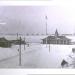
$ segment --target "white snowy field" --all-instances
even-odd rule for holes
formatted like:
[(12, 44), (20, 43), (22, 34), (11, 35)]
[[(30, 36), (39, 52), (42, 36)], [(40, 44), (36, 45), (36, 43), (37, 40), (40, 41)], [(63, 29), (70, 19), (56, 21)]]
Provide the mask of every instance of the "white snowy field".
[[(48, 44), (46, 48), (46, 45), (42, 44), (39, 43), (43, 41), (41, 39), (45, 38), (47, 36), (23, 36), (22, 37), (23, 40), (24, 38), (25, 37), (26, 42), (30, 44), (28, 48), (27, 44), (25, 47), (25, 51), (24, 49), (24, 45), (21, 46), (22, 57), (20, 58), (22, 58), (21, 63), (22, 61), (22, 65), (20, 67), (19, 64), (19, 55), (18, 48), (19, 50), (19, 45), (14, 45), (10, 48), (1, 48), (0, 46), (0, 68), (61, 68), (61, 64), (60, 66), (62, 60), (65, 58), (71, 53), (73, 47), (74, 49), (75, 45), (52, 45), (51, 43), (50, 48), (50, 52), (49, 50), (49, 46)], [(9, 40), (13, 39), (17, 39), (17, 36), (1, 36), (4, 37)], [(75, 40), (75, 36), (67, 36), (67, 37), (72, 39), (73, 42)]]
[(74, 48), (75, 46), (73, 45), (50, 45), (50, 52), (49, 50), (49, 46), (48, 44), (46, 48), (46, 45), (41, 44), (37, 44), (33, 43), (35, 44), (30, 44), (28, 48), (27, 44), (24, 51), (24, 46), (23, 45), (21, 46), (22, 56), (22, 61), (21, 59), (22, 64), (23, 65), (19, 66), (19, 54), (18, 50), (19, 46), (17, 45), (16, 47), (15, 45), (10, 48), (0, 48), (0, 68), (61, 68), (60, 63), (61, 65), (61, 62), (67, 55), (71, 53), (72, 48)]

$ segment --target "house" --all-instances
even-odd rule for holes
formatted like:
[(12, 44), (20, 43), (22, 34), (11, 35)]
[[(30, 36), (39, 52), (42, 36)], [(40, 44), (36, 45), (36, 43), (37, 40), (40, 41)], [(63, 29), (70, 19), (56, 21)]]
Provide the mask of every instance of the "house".
[(15, 45), (26, 44), (26, 42), (25, 41), (21, 39), (22, 40), (18, 39), (16, 40), (11, 40), (11, 43)]
[(43, 40), (43, 44), (47, 44), (45, 43), (50, 44), (64, 44), (69, 45), (71, 41), (70, 39), (69, 39), (65, 36), (59, 35), (57, 30), (56, 28), (55, 35), (49, 36), (43, 39), (41, 40)]
[(0, 39), (0, 47), (11, 47), (11, 42), (6, 39), (3, 37), (1, 38)]

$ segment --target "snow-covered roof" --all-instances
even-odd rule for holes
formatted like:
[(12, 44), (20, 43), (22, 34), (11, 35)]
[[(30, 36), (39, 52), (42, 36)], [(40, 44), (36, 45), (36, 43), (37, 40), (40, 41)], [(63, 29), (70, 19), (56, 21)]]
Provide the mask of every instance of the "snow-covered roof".
[(65, 36), (70, 39), (71, 39), (72, 42), (75, 42), (75, 36)]
[(65, 36), (56, 36), (58, 37), (54, 36), (49, 36), (43, 39), (49, 38), (52, 39), (60, 39), (67, 40), (71, 40)]

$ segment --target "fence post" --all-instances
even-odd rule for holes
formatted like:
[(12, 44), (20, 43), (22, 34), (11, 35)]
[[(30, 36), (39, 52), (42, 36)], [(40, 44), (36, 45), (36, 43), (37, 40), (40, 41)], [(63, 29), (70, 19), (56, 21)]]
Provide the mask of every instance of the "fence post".
[(50, 43), (49, 45), (49, 53), (50, 51)]
[(19, 66), (21, 66), (21, 38), (20, 36), (19, 47)]
[(24, 51), (25, 49), (25, 43), (26, 45), (25, 40), (25, 36), (24, 39)]

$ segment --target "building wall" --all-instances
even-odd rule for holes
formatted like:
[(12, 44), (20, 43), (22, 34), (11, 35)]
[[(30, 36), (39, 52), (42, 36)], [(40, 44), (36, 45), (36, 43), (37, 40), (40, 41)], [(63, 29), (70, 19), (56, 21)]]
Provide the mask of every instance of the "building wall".
[[(70, 44), (70, 40), (65, 40), (61, 39), (57, 40), (53, 39), (55, 40), (47, 40), (47, 44)], [(43, 39), (43, 44), (46, 44), (46, 39)]]

